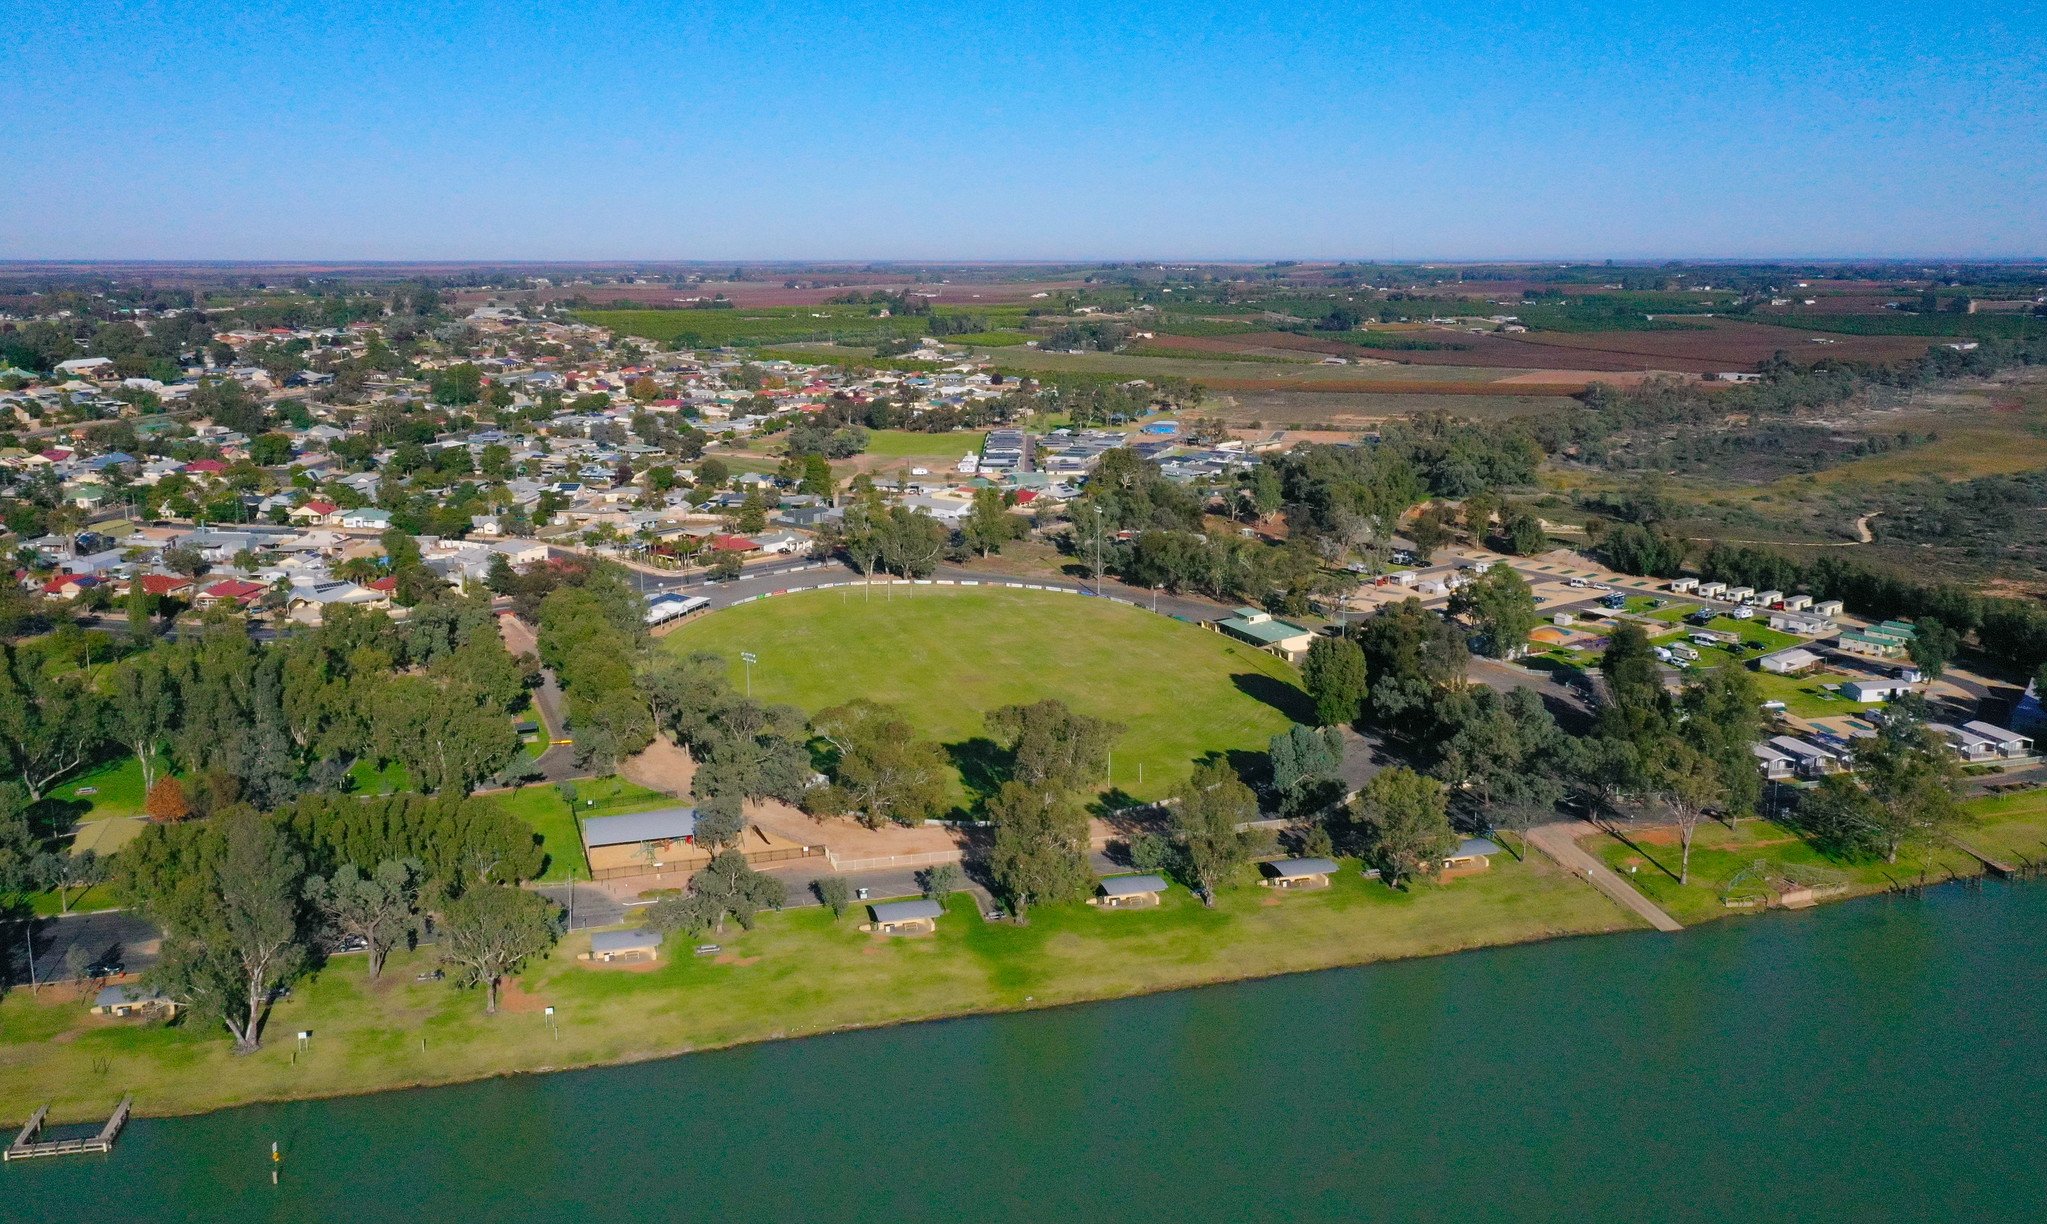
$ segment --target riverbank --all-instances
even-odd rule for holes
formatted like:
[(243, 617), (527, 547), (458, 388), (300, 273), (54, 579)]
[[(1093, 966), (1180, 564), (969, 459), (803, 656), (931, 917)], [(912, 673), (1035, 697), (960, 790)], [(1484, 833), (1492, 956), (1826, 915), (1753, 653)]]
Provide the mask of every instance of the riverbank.
[(588, 936), (574, 935), (515, 980), (501, 1014), (485, 1016), (480, 993), (413, 979), (434, 963), (430, 953), (396, 954), (379, 983), (368, 982), (360, 957), (340, 957), (274, 1007), (262, 1051), (235, 1057), (224, 1031), (208, 1025), (140, 1025), (94, 1018), (70, 988), (14, 992), (0, 1002), (0, 1120), (18, 1119), (48, 1101), (55, 1120), (92, 1119), (130, 1091), (142, 1116), (184, 1115), (251, 1103), (334, 1096), (658, 1058), (724, 1046), (974, 1014), (1015, 1011), (1568, 936), (1639, 928), (1632, 917), (1549, 861), (1497, 856), (1492, 870), (1400, 894), (1350, 869), (1327, 890), (1284, 895), (1250, 886), (1226, 890), (1212, 911), (1176, 887), (1158, 910), (1105, 911), (1082, 905), (1034, 908), (1029, 926), (983, 921), (969, 898), (956, 896), (936, 936), (892, 940), (858, 933), (859, 910), (836, 919), (819, 907), (762, 916), (751, 933), (729, 928), (715, 957), (668, 955), (648, 970), (592, 968), (574, 959)]

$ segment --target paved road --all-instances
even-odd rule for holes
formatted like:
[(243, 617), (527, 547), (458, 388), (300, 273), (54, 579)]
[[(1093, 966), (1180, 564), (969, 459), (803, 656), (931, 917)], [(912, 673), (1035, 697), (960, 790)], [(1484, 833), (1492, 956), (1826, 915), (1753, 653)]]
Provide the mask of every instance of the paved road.
[(1585, 879), (1619, 904), (1637, 914), (1659, 931), (1674, 932), (1682, 929), (1682, 925), (1646, 898), (1619, 875), (1577, 845), (1577, 838), (1600, 831), (1588, 821), (1569, 821), (1540, 826), (1529, 831), (1527, 840), (1573, 874)]

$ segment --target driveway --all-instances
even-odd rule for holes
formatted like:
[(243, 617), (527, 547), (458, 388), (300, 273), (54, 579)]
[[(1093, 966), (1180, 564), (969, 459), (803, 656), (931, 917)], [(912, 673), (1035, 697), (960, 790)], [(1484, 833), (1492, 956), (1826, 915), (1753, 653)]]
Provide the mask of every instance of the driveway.
[(1658, 931), (1673, 932), (1683, 929), (1681, 924), (1637, 891), (1621, 877), (1577, 844), (1577, 838), (1601, 831), (1588, 821), (1569, 821), (1540, 826), (1529, 831), (1527, 840), (1574, 875), (1586, 879), (1613, 900), (1641, 917)]

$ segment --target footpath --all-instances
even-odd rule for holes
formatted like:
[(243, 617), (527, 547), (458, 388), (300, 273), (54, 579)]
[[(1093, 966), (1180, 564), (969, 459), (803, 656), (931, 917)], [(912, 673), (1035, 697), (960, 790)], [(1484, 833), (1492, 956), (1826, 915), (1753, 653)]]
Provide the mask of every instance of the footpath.
[(1577, 844), (1580, 838), (1600, 831), (1596, 825), (1580, 820), (1538, 826), (1528, 832), (1527, 841), (1573, 874), (1585, 879), (1617, 903), (1637, 914), (1659, 931), (1675, 932), (1683, 929), (1681, 924), (1635, 889), (1623, 878)]

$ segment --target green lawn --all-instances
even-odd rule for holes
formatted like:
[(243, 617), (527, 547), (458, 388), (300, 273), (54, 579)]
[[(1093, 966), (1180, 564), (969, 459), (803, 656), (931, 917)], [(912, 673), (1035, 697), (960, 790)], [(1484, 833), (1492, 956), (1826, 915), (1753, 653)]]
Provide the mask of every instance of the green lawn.
[[(268, 1044), (254, 1055), (235, 1057), (223, 1030), (206, 1025), (138, 1025), (94, 1019), (71, 990), (11, 991), (0, 1003), (0, 1117), (20, 1118), (45, 1101), (58, 1121), (101, 1115), (126, 1091), (143, 1115), (202, 1110), (256, 1100), (336, 1094), (653, 1057), (743, 1042), (968, 1013), (1038, 1007), (1230, 980), (1629, 927), (1632, 919), (1593, 890), (1540, 858), (1523, 863), (1502, 855), (1485, 874), (1399, 893), (1362, 877), (1353, 864), (1327, 891), (1281, 896), (1247, 885), (1223, 890), (1217, 909), (1206, 910), (1178, 887), (1157, 911), (1106, 912), (1080, 905), (1034, 908), (1029, 926), (983, 923), (970, 897), (956, 896), (936, 936), (892, 940), (858, 933), (859, 909), (835, 920), (821, 907), (763, 916), (752, 933), (734, 927), (713, 938), (726, 950), (717, 958), (669, 955), (650, 973), (589, 968), (573, 959), (589, 938), (579, 933), (524, 974), (514, 1008), (486, 1017), (480, 993), (414, 978), (433, 964), (431, 952), (398, 954), (379, 983), (368, 983), (361, 957), (346, 957), (296, 986), (268, 1020)], [(311, 1048), (294, 1059), (291, 1032), (316, 1032)], [(554, 1006), (558, 1039), (538, 1008)]]
[(886, 458), (915, 458), (944, 459), (950, 464), (969, 452), (978, 454), (986, 437), (986, 431), (969, 431), (936, 433), (901, 430), (878, 430), (871, 432), (865, 454)]
[(903, 707), (921, 732), (937, 739), (971, 770), (988, 759), (982, 716), (1000, 706), (1057, 697), (1079, 712), (1114, 720), (1125, 727), (1114, 748), (1112, 785), (1138, 800), (1159, 798), (1187, 774), (1194, 762), (1212, 753), (1262, 753), (1272, 735), (1308, 714), (1295, 669), (1273, 656), (1207, 631), (1124, 605), (1065, 594), (984, 588), (854, 587), (773, 598), (710, 614), (661, 640), (666, 650), (721, 652), (731, 663), (734, 683), (744, 683), (740, 652), (757, 653), (751, 682), (755, 697), (794, 704), (810, 713), (860, 697)]
[(412, 789), (409, 773), (403, 765), (396, 762), (387, 762), (380, 767), (369, 758), (360, 758), (352, 765), (348, 775), (353, 793), (366, 796), (376, 796), (404, 792)]
[[(102, 763), (50, 791), (48, 798), (67, 804), (87, 805), (75, 818), (82, 821), (137, 815), (142, 812), (145, 796), (141, 764), (131, 753)], [(81, 789), (94, 791), (90, 794), (80, 794)]]
[(675, 798), (614, 776), (575, 782), (579, 808), (572, 814), (553, 783), (535, 784), (492, 796), (506, 810), (531, 826), (540, 836), (549, 860), (540, 879), (553, 883), (573, 878), (590, 879), (590, 871), (583, 853), (578, 819), (643, 811), (676, 803)]
[(1843, 884), (1851, 895), (1880, 891), (1896, 883), (1913, 883), (1925, 873), (1940, 880), (1952, 873), (1975, 874), (1980, 866), (1969, 856), (1953, 848), (1908, 849), (1895, 865), (1876, 860), (1836, 860), (1810, 845), (1791, 830), (1765, 819), (1740, 820), (1733, 831), (1715, 822), (1702, 823), (1695, 836), (1688, 884), (1678, 884), (1681, 854), (1674, 829), (1624, 830), (1632, 845), (1601, 832), (1581, 839), (1579, 844), (1630, 880), (1643, 894), (1687, 926), (1747, 910), (1726, 908), (1721, 897), (1737, 874), (1759, 862), (1773, 880), (1788, 874), (1806, 884)]
[(2018, 865), (2047, 859), (2047, 788), (1972, 799), (1966, 806), (1978, 823), (1960, 832), (1957, 837), (1967, 845), (2009, 864)]
[(1849, 681), (1854, 677), (1836, 673), (1820, 673), (1804, 676), (1781, 676), (1754, 669), (1752, 677), (1763, 700), (1784, 700), (1789, 713), (1802, 717), (1821, 718), (1853, 714), (1871, 709), (1882, 703), (1857, 703), (1836, 692), (1830, 692), (1822, 686), (1829, 684), (1839, 685)]

